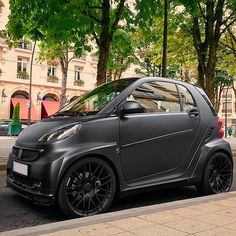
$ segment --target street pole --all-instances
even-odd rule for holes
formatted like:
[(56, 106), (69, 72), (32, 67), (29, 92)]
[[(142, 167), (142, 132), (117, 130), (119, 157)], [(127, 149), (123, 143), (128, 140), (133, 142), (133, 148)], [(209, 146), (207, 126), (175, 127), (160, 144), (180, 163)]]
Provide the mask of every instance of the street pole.
[(225, 138), (227, 138), (227, 98), (229, 86), (228, 86), (226, 90), (226, 97), (225, 110)]
[(162, 57), (162, 77), (166, 77), (167, 75), (167, 42), (168, 26), (168, 0), (165, 0), (164, 3), (164, 25), (163, 36), (163, 40)]
[(28, 112), (28, 116), (27, 125), (29, 126), (31, 123), (31, 118), (32, 102), (32, 73), (33, 61), (35, 50), (36, 45), (36, 41), (35, 40), (33, 47), (31, 58), (30, 66), (30, 70), (29, 81), (30, 79), (29, 83), (30, 81), (29, 86), (29, 97)]

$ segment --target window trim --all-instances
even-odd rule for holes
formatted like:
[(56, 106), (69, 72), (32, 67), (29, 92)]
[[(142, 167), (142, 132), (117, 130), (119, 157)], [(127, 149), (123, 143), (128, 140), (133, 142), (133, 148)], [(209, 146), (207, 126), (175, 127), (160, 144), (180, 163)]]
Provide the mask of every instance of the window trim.
[[(19, 57), (21, 56), (17, 57), (17, 73), (19, 73), (20, 72), (25, 70), (23, 70), (24, 66), (23, 67), (24, 63), (26, 66), (26, 70), (25, 71), (28, 72), (29, 62), (29, 58), (23, 57)], [(21, 66), (21, 70), (18, 71), (18, 64), (19, 62), (21, 64), (20, 68)]]
[[(47, 77), (52, 76), (56, 76), (56, 72), (57, 68), (56, 66), (48, 65), (47, 70)], [(50, 75), (49, 72), (49, 67), (50, 69)], [(54, 74), (51, 72), (54, 71)], [(54, 70), (53, 71), (53, 69), (54, 69)]]

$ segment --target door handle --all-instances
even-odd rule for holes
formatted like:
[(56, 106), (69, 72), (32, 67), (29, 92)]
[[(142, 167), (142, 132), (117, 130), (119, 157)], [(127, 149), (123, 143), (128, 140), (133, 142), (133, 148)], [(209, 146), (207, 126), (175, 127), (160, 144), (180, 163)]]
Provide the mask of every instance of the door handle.
[(188, 112), (189, 117), (199, 117), (199, 112), (198, 108), (191, 108)]

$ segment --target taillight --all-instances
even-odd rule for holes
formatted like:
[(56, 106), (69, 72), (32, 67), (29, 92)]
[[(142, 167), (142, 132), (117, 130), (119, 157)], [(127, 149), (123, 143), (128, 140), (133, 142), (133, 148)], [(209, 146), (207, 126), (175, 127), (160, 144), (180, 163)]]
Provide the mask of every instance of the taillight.
[(221, 128), (223, 124), (223, 121), (220, 119), (218, 119), (218, 124)]
[(219, 134), (222, 138), (224, 135), (224, 130), (221, 128), (218, 133), (219, 133)]
[(224, 135), (224, 129), (222, 128), (223, 122), (221, 119), (218, 119), (218, 122), (217, 122), (220, 127), (220, 129), (218, 133), (220, 137), (223, 137)]

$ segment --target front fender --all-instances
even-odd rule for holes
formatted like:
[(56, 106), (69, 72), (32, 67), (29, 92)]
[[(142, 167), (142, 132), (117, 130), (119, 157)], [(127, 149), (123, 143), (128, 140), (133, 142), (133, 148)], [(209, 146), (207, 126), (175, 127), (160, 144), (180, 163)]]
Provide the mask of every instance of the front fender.
[(122, 169), (120, 163), (120, 156), (118, 151), (117, 150), (117, 144), (116, 142), (113, 142), (109, 143), (88, 143), (85, 145), (80, 145), (79, 149), (78, 147), (74, 149), (73, 147), (70, 147), (70, 149), (63, 158), (63, 159), (59, 172), (56, 187), (57, 189), (63, 177), (66, 172), (74, 163), (83, 158), (85, 158), (89, 156), (99, 157), (110, 164), (113, 169), (114, 169), (115, 173), (121, 182), (123, 179)]

